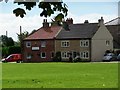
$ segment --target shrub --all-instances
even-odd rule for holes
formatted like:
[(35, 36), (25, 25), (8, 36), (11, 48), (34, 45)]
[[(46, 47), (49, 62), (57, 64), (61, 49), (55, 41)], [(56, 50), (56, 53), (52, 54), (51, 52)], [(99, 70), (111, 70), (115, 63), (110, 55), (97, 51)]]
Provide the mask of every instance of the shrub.
[(60, 62), (61, 60), (61, 52), (59, 51), (57, 52), (56, 53), (54, 58), (53, 56), (53, 61), (56, 62)]
[(8, 56), (9, 55), (8, 50), (10, 48), (6, 47), (2, 47), (2, 57), (4, 58)]
[(8, 53), (11, 54), (21, 53), (21, 49), (20, 46), (10, 46), (8, 50)]

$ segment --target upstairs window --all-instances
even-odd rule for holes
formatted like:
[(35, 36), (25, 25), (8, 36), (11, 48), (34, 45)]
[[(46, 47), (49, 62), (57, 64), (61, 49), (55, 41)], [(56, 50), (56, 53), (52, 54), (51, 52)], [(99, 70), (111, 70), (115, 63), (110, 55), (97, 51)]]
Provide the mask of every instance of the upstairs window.
[(26, 47), (31, 47), (31, 42), (26, 42)]
[(106, 40), (106, 46), (109, 46), (110, 45), (110, 41), (108, 40)]
[(42, 40), (41, 43), (41, 47), (46, 47), (46, 41)]
[(80, 40), (80, 47), (89, 47), (89, 40)]
[(61, 41), (61, 47), (69, 47), (70, 46), (70, 42), (68, 41)]

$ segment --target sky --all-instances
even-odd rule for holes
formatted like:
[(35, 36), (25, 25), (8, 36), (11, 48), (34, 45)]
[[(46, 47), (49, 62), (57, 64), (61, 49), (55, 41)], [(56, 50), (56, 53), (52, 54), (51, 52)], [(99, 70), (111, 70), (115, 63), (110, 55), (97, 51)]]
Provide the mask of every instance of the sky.
[[(73, 18), (73, 22), (76, 23), (84, 23), (85, 20), (88, 20), (90, 24), (91, 23), (95, 23), (98, 22), (98, 18), (99, 20), (102, 16), (104, 18), (104, 22), (107, 22), (118, 17), (118, 1), (120, 0), (72, 0), (74, 1), (66, 0), (62, 0), (67, 4), (68, 8), (68, 14), (66, 18)], [(17, 17), (13, 14), (13, 10), (19, 7), (25, 8), (23, 7), (25, 6), (21, 5), (13, 4), (13, 0), (9, 0), (9, 2), (7, 3), (3, 2), (5, 1), (1, 2), (0, 3), (0, 35), (5, 35), (7, 30), (8, 32), (8, 37), (12, 37), (14, 41), (18, 41), (16, 32), (17, 33), (19, 33), (20, 26), (22, 26), (22, 32), (26, 31), (31, 32), (32, 30), (36, 30), (43, 26), (42, 25), (42, 24), (44, 17), (40, 17), (40, 13), (41, 11), (37, 6), (32, 9), (31, 11), (27, 11), (27, 16), (26, 14), (24, 18)], [(52, 15), (52, 16), (48, 18), (49, 23), (53, 17), (54, 19), (55, 15)]]

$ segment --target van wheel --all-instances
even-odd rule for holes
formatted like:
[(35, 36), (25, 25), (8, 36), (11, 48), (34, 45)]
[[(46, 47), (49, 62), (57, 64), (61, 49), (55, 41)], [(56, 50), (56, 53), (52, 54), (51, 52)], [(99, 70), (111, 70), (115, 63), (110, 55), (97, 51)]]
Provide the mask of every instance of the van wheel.
[(20, 61), (15, 61), (18, 63), (20, 63)]

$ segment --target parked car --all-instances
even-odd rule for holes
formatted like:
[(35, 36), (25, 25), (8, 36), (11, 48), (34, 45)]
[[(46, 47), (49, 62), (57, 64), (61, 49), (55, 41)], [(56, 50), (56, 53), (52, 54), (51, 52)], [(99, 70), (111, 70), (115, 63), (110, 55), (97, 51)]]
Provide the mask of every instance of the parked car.
[(12, 54), (10, 55), (6, 58), (2, 59), (2, 62), (15, 62), (20, 63), (22, 60), (21, 54)]
[(112, 53), (109, 53), (105, 55), (104, 54), (103, 61), (116, 61), (117, 59), (117, 55), (116, 55)]
[(120, 61), (120, 53), (117, 57), (117, 60)]

